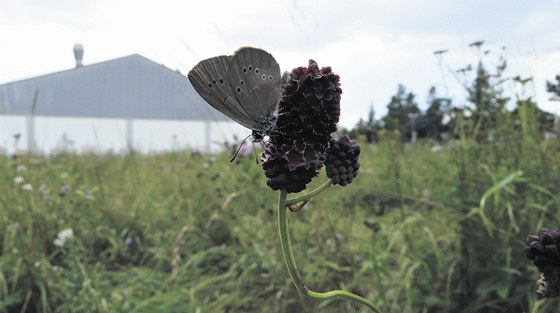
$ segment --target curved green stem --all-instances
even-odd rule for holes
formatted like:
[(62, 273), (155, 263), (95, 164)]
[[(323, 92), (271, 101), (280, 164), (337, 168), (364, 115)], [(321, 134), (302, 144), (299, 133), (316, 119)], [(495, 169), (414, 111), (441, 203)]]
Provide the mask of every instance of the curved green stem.
[(296, 265), (294, 256), (291, 248), (291, 244), (290, 237), (288, 231), (288, 223), (286, 211), (287, 211), (286, 204), (286, 198), (287, 194), (285, 190), (281, 190), (280, 193), (278, 203), (278, 222), (281, 245), (285, 263), (286, 264), (291, 278), (297, 290), (302, 294), (306, 294), (307, 289), (299, 272)]
[[(283, 189), (280, 193), (278, 203), (278, 225), (283, 256), (291, 278), (298, 292), (312, 298), (323, 300), (334, 298), (343, 298), (359, 302), (367, 306), (373, 311), (377, 313), (381, 313), (381, 310), (368, 300), (352, 293), (341, 290), (336, 290), (323, 293), (311, 291), (306, 285), (297, 268), (288, 230), (287, 205), (286, 197), (287, 193)], [(309, 200), (310, 197), (302, 200), (297, 197), (298, 201), (294, 201), (294, 203), (300, 201)], [(323, 188), (324, 190), (333, 183)], [(316, 190), (320, 189), (322, 186), (316, 189)], [(303, 196), (308, 196), (308, 194)]]
[(320, 299), (324, 299), (322, 300), (333, 298), (344, 298), (356, 301), (370, 308), (373, 312), (381, 313), (381, 310), (368, 300), (355, 294), (342, 290), (335, 290), (327, 292), (322, 293), (309, 290), (307, 290), (307, 295), (313, 298)]
[(332, 181), (330, 178), (329, 180), (314, 190), (310, 192), (295, 198), (286, 200), (286, 205), (289, 205), (297, 203), (308, 200), (320, 193), (328, 188), (333, 185)]

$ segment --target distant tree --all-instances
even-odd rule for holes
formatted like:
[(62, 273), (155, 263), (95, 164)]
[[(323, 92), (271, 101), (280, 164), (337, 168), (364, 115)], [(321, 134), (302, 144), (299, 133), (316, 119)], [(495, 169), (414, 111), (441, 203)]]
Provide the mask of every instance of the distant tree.
[(389, 104), (387, 106), (388, 110), (387, 115), (383, 117), (383, 123), (385, 128), (389, 130), (399, 130), (403, 136), (403, 138), (410, 138), (416, 121), (420, 116), (420, 111), (415, 100), (415, 95), (411, 92), (407, 92), (406, 88), (401, 84), (398, 84), (397, 93), (391, 97)]
[(554, 114), (541, 110), (537, 105), (537, 118), (539, 129), (539, 131), (543, 132), (548, 131), (553, 131), (554, 128), (555, 118)]
[(448, 121), (445, 125), (444, 122), (444, 117), (449, 114), (449, 110), (451, 105), (451, 99), (438, 97), (435, 86), (432, 86), (429, 91), (427, 99), (428, 109), (427, 109), (422, 122), (419, 126), (423, 126), (424, 130), (423, 131), (427, 137), (438, 140), (441, 140), (442, 138), (441, 134), (450, 130)]
[(368, 114), (368, 118), (367, 125), (372, 127), (375, 121), (375, 112), (372, 104), (370, 107), (370, 110)]
[[(468, 94), (468, 99), (473, 105), (470, 109), (472, 116), (470, 117), (474, 126), (473, 130), (477, 135), (478, 140), (486, 139), (493, 136), (498, 135), (500, 126), (509, 113), (506, 108), (509, 98), (503, 96), (503, 83), (509, 79), (503, 79), (502, 75), (507, 65), (506, 60), (500, 57), (499, 62), (494, 73), (489, 72), (484, 65), (482, 58), (477, 65), (475, 76), (470, 85), (464, 84)], [(469, 71), (459, 70), (465, 74)]]
[(495, 108), (493, 107), (492, 102), (494, 98), (494, 93), (491, 87), (489, 78), (491, 77), (485, 68), (482, 62), (479, 62), (477, 69), (476, 76), (470, 88), (467, 89), (469, 95), (468, 100), (475, 105), (475, 108), (473, 116), (475, 123), (479, 122), (486, 117), (490, 117), (491, 113), (493, 113)]
[(391, 99), (387, 107), (388, 111), (386, 115), (383, 117), (384, 127), (389, 130), (399, 129), (405, 120), (404, 119), (404, 104), (406, 96), (406, 89), (403, 85), (399, 84), (397, 89), (397, 93), (391, 97)]
[(359, 120), (352, 130), (350, 131), (349, 136), (350, 138), (357, 139), (362, 135), (364, 135), (366, 132), (367, 128), (365, 120), (362, 118), (359, 119)]
[(548, 81), (546, 83), (546, 87), (548, 92), (553, 93), (554, 95), (551, 99), (551, 100), (556, 101), (560, 101), (560, 75), (556, 75), (556, 83), (555, 83)]
[(380, 121), (376, 121), (375, 118), (375, 112), (373, 106), (374, 105), (370, 105), (370, 110), (368, 114), (368, 119), (366, 125), (366, 133), (365, 133), (367, 140), (368, 144), (378, 140), (378, 133), (381, 127), (380, 126)]
[(370, 110), (368, 114), (367, 121), (360, 117), (360, 119), (354, 128), (350, 131), (348, 133), (351, 138), (356, 138), (361, 135), (365, 136), (368, 143), (371, 143), (378, 140), (378, 133), (381, 127), (380, 121), (375, 120), (375, 114), (374, 109), (372, 104)]

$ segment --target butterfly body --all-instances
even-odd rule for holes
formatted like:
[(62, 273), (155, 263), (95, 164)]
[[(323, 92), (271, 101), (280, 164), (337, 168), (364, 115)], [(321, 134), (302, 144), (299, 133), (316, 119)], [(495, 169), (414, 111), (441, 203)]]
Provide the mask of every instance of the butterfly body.
[(276, 108), (281, 98), (281, 78), (279, 65), (269, 53), (261, 49), (249, 47), (243, 47), (236, 51), (233, 56), (218, 56), (200, 61), (188, 74), (189, 80), (201, 97), (213, 107), (239, 124), (252, 130), (254, 141), (259, 141), (273, 129), (276, 119), (275, 114)]

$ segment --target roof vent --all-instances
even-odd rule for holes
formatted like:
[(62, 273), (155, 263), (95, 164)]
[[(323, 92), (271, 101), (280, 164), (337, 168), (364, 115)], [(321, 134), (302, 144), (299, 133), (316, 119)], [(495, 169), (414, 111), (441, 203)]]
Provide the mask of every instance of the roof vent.
[(83, 46), (83, 45), (78, 43), (74, 45), (73, 51), (76, 63), (76, 68), (83, 67), (83, 65), (82, 63), (84, 51)]

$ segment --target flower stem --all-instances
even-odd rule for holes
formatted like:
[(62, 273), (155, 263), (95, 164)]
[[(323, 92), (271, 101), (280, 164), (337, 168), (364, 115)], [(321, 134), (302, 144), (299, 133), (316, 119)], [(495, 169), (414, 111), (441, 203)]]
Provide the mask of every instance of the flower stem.
[(295, 198), (286, 200), (286, 204), (284, 205), (289, 205), (297, 203), (308, 200), (320, 193), (328, 188), (333, 185), (332, 181), (330, 178), (329, 180), (314, 190), (310, 192)]
[(278, 203), (278, 223), (282, 252), (284, 259), (286, 265), (291, 278), (297, 290), (302, 294), (306, 294), (307, 288), (301, 276), (298, 271), (294, 256), (291, 248), (291, 244), (290, 237), (288, 231), (288, 221), (286, 211), (287, 211), (286, 204), (286, 198), (287, 194), (285, 190), (281, 190), (280, 193)]
[[(311, 298), (322, 300), (334, 298), (343, 298), (359, 302), (367, 306), (373, 311), (377, 313), (381, 313), (381, 310), (368, 300), (352, 293), (341, 290), (335, 290), (323, 293), (311, 291), (306, 285), (302, 277), (297, 268), (291, 245), (290, 237), (288, 232), (287, 203), (286, 199), (287, 195), (286, 191), (282, 190), (280, 193), (278, 203), (278, 224), (282, 251), (287, 268), (291, 278), (298, 292)], [(298, 198), (294, 203), (305, 200), (309, 200), (310, 196), (309, 195), (320, 189), (325, 185), (329, 185), (323, 188), (323, 190), (330, 186), (332, 183), (328, 184), (325, 184), (310, 193), (301, 197), (309, 197), (302, 200)]]

